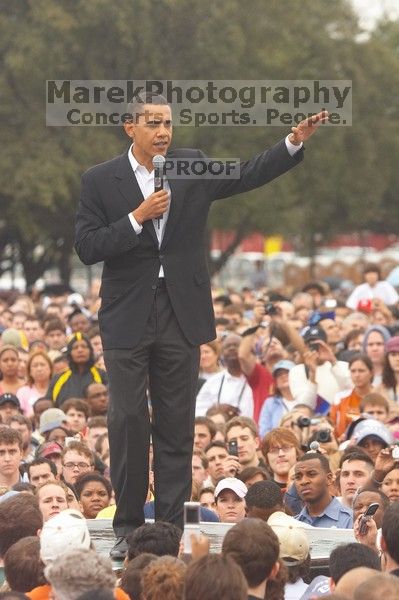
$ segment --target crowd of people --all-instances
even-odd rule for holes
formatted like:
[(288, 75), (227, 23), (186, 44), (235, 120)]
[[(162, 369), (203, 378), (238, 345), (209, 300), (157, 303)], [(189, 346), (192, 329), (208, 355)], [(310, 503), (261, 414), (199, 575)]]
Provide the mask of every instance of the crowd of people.
[[(123, 598), (150, 600), (238, 600), (245, 599), (298, 600), (323, 595), (338, 599), (372, 600), (382, 593), (386, 600), (399, 598), (399, 298), (395, 290), (382, 280), (377, 265), (366, 265), (363, 283), (344, 298), (341, 290), (332, 291), (325, 282), (310, 282), (287, 297), (263, 287), (238, 291), (213, 290), (213, 298), (217, 339), (201, 346), (192, 464), (192, 501), (200, 504), (201, 521), (229, 523), (220, 554), (210, 553), (206, 536), (193, 536), (191, 561), (184, 554), (181, 530), (170, 523), (146, 523), (129, 535), (126, 560), (117, 580), (111, 561), (95, 551), (85, 519), (112, 518), (117, 508), (109, 474), (110, 458), (107, 424), (108, 385), (97, 315), (100, 303), (95, 283), (86, 298), (74, 293), (25, 295), (11, 290), (0, 295), (0, 582), (0, 598), (58, 599)], [(329, 576), (311, 576), (311, 549), (306, 532), (308, 527), (347, 529), (350, 543), (336, 546), (328, 560)], [(150, 447), (148, 493), (144, 511), (148, 520), (154, 519), (154, 474)]]

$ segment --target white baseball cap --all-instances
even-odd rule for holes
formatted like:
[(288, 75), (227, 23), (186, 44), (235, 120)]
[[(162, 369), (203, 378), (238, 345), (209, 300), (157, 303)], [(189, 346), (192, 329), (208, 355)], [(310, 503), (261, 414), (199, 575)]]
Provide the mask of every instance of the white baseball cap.
[(276, 511), (268, 518), (268, 524), (276, 534), (279, 540), (280, 546), (280, 558), (288, 566), (302, 563), (308, 556), (310, 548), (308, 539), (306, 535), (296, 519), (280, 511)]
[(45, 522), (40, 537), (40, 554), (44, 564), (54, 560), (66, 552), (78, 549), (89, 549), (91, 543), (89, 531), (84, 517), (79, 511), (72, 509), (66, 509)]
[(221, 492), (226, 489), (231, 490), (236, 493), (239, 498), (244, 498), (248, 491), (247, 487), (241, 480), (231, 477), (220, 480), (215, 489), (214, 494), (215, 500)]

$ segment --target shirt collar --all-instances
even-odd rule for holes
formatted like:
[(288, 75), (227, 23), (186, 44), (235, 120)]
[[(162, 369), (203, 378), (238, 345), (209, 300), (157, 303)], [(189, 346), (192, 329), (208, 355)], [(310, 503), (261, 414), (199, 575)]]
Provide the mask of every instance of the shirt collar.
[(139, 169), (143, 172), (145, 172), (149, 178), (154, 176), (153, 175), (153, 170), (151, 173), (147, 170), (145, 166), (141, 165), (136, 159), (134, 156), (133, 151), (133, 144), (132, 144), (128, 151), (128, 158), (134, 173)]
[[(304, 517), (309, 521), (326, 516), (336, 521), (340, 520), (339, 519), (339, 514), (344, 508), (338, 500), (334, 496), (330, 502), (324, 510), (323, 513), (314, 517), (310, 515), (306, 506), (302, 510), (298, 515)], [(344, 512), (348, 512), (345, 509)]]

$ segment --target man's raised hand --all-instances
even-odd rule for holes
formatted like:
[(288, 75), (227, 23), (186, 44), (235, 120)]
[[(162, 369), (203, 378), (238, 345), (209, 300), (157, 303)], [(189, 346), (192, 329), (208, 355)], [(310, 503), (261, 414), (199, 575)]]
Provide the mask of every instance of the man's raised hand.
[(295, 126), (291, 128), (292, 133), (290, 134), (288, 139), (292, 144), (297, 145), (305, 141), (312, 135), (313, 135), (320, 125), (322, 123), (328, 120), (329, 115), (328, 111), (324, 110), (303, 120)]

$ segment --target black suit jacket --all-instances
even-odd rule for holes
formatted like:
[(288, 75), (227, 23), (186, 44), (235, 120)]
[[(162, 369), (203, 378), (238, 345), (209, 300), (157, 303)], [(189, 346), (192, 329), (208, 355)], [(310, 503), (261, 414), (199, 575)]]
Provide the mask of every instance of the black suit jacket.
[[(214, 319), (206, 258), (205, 235), (208, 212), (212, 201), (248, 191), (263, 185), (296, 165), (303, 157), (303, 151), (299, 151), (294, 157), (290, 157), (283, 139), (270, 149), (241, 164), (240, 179), (168, 179), (171, 190), (171, 207), (160, 249), (152, 221), (144, 222), (142, 232), (137, 236), (127, 215), (144, 200), (131, 167), (127, 153), (90, 169), (82, 176), (82, 192), (77, 212), (75, 248), (82, 262), (88, 265), (104, 261), (101, 290), (102, 304), (99, 314), (99, 323), (105, 349), (134, 347), (140, 341), (151, 309), (160, 266), (162, 263), (169, 295), (176, 317), (187, 340), (195, 346), (215, 338)], [(168, 152), (167, 158), (204, 158), (200, 150), (180, 149)]]

